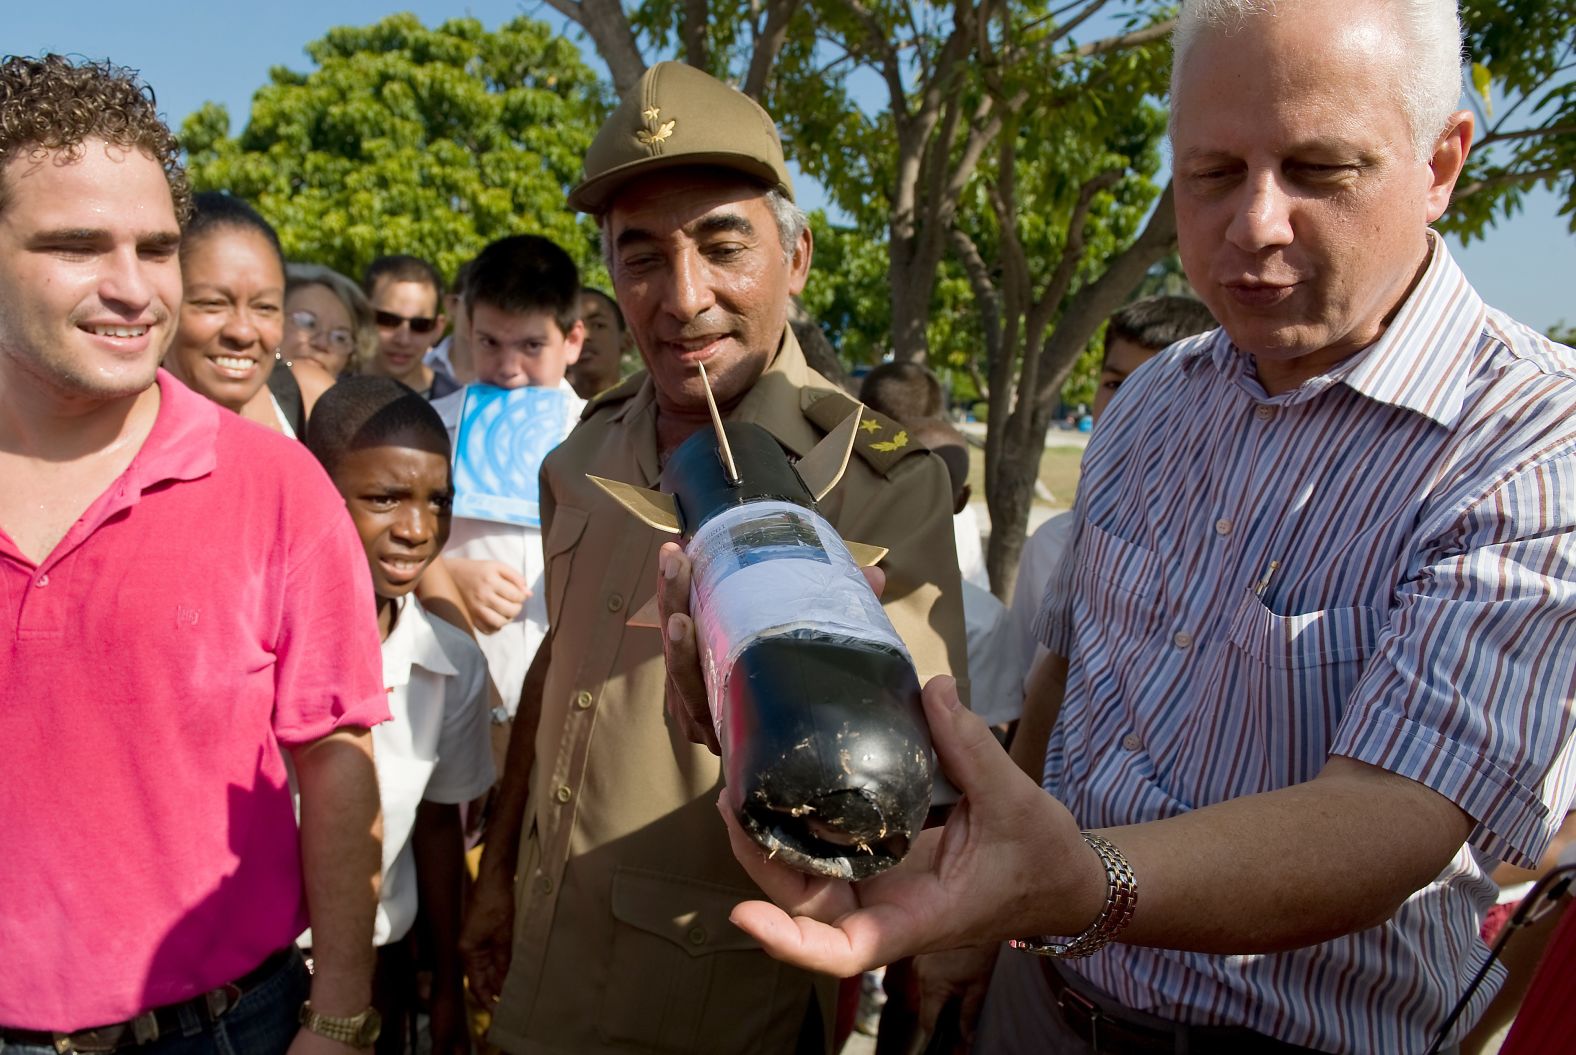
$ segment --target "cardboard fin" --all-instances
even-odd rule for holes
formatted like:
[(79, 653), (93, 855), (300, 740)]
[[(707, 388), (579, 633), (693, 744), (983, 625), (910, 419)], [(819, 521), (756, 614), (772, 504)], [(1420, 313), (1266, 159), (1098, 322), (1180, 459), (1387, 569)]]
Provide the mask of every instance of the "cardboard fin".
[(795, 465), (801, 479), (816, 501), (820, 501), (841, 479), (851, 455), (860, 420), (864, 409), (861, 405), (830, 432), (804, 457)]
[(587, 478), (597, 485), (631, 514), (654, 529), (677, 535), (680, 529), (676, 504), (671, 495), (642, 487), (587, 474)]
[(626, 626), (637, 628), (657, 629), (661, 626), (657, 595), (653, 594), (650, 599), (630, 616), (626, 622)]
[(845, 545), (857, 564), (861, 567), (872, 567), (881, 561), (889, 552), (888, 548), (847, 541), (845, 539)]

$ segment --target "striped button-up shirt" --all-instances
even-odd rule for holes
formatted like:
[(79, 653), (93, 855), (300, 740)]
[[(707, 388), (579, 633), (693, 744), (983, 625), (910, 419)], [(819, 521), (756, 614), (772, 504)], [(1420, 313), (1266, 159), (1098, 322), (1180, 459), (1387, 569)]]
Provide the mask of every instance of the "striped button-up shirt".
[[(1411, 778), (1453, 800), (1479, 824), (1445, 871), (1382, 925), (1310, 948), (1270, 955), (1221, 956), (1113, 945), (1077, 968), (1128, 1006), (1187, 1021), (1236, 1024), (1326, 1051), (1420, 1052), (1486, 954), (1477, 926), (1495, 891), (1484, 871), (1500, 858), (1528, 866), (1542, 853), (1572, 802), (1576, 764), (1576, 355), (1483, 304), (1435, 237), (1430, 265), (1386, 332), (1373, 346), (1290, 392), (1268, 397), (1248, 359), (1221, 330), (1174, 345), (1127, 381), (1098, 427), (1085, 456), (1073, 553), (1053, 578), (1039, 624), (1044, 642), (1071, 660), (1064, 706), (1047, 751), (1044, 785), (1089, 829), (1142, 822), (1312, 779), (1331, 755), (1347, 756)], [(1468, 1021), (1479, 1015), (1494, 985), (1480, 993)]]

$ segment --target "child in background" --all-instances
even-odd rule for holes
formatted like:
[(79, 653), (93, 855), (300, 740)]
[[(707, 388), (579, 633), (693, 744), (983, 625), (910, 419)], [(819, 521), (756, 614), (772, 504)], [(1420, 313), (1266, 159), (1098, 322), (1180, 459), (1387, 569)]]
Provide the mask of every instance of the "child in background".
[(391, 719), (371, 731), (383, 814), (383, 871), (374, 937), (379, 948), (373, 1000), (384, 1021), (376, 1052), (403, 1055), (416, 1010), (415, 975), (408, 937), (419, 908), (428, 925), (434, 981), (430, 1004), (432, 1051), (444, 1055), (470, 1050), (458, 950), (464, 853), (459, 805), (480, 796), (495, 780), (487, 725), (487, 670), (477, 645), (466, 633), (428, 615), (412, 591), (448, 539), (451, 497), (448, 435), (437, 412), (415, 392), (390, 378), (360, 377), (342, 381), (320, 399), (308, 429), (307, 444), (341, 493), (362, 542), (373, 581)]
[[(511, 390), (531, 386), (560, 389), (564, 395), (562, 420), (554, 423), (560, 441), (575, 424), (584, 405), (566, 379), (566, 369), (578, 359), (584, 341), (578, 269), (566, 252), (547, 238), (522, 234), (492, 242), (473, 260), (467, 276), (464, 299), (476, 382), (433, 403), (455, 442), (467, 393), (480, 384)], [(526, 670), (545, 634), (547, 621), (540, 528), (457, 516), (444, 560), (464, 599), (504, 709), (494, 714), (500, 745), (507, 743), (505, 726), (517, 709)]]

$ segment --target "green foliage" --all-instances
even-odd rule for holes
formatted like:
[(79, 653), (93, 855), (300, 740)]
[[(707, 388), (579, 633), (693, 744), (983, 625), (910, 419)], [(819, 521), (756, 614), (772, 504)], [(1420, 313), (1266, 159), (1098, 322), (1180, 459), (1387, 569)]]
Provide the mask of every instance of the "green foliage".
[(201, 189), (227, 189), (252, 201), (276, 226), (289, 258), (324, 263), (355, 277), (377, 255), (403, 251), (426, 257), (448, 275), (490, 240), (513, 233), (541, 233), (565, 246), (593, 281), (605, 281), (591, 222), (569, 211), (564, 198), (608, 103), (603, 89), (575, 46), (538, 21), (520, 17), (489, 33), (476, 19), (456, 19), (429, 30), (413, 15), (400, 13), (368, 27), (337, 27), (306, 47), (317, 68), (307, 74), (276, 67), (253, 99), (251, 117), (240, 137), (231, 138), (225, 108), (208, 103), (186, 120), (181, 131), (194, 184)]
[(1464, 242), (1485, 236), (1489, 226), (1520, 211), (1528, 188), (1541, 184), (1557, 194), (1572, 231), (1576, 231), (1576, 0), (1464, 0), (1462, 12), (1470, 58), (1472, 91), (1479, 118), (1475, 147), (1457, 187), (1456, 196), (1440, 225), (1459, 234)]
[(1551, 327), (1547, 335), (1550, 339), (1568, 346), (1576, 347), (1576, 326), (1561, 320)]

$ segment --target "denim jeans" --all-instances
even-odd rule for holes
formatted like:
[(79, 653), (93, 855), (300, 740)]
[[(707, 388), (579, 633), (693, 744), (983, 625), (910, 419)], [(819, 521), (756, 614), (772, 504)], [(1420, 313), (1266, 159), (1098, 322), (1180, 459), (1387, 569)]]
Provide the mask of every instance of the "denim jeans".
[[(300, 1007), (309, 995), (310, 977), (300, 956), (295, 954), (284, 967), (246, 994), (216, 1023), (205, 1023), (193, 1010), (182, 1011), (182, 1031), (164, 1035), (151, 1044), (121, 1048), (127, 1055), (284, 1055), (298, 1030)], [(0, 1038), (0, 1052), (4, 1055), (57, 1055), (53, 1046), (9, 1044)]]

